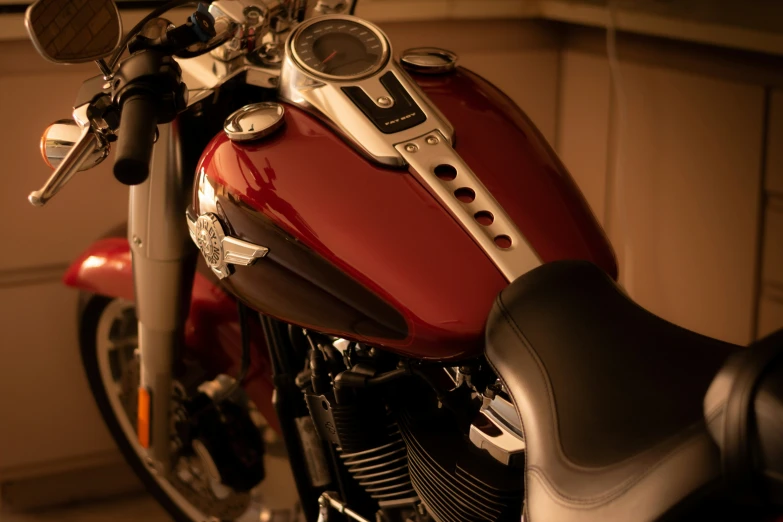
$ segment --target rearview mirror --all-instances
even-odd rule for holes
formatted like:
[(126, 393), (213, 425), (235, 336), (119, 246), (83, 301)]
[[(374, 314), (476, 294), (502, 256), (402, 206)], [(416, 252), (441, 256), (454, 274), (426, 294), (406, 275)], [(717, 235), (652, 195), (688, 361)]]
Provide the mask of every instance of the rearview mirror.
[(112, 53), (119, 45), (122, 35), (121, 19), (116, 5), (113, 0), (38, 0), (26, 10), (25, 25), (28, 33), (37, 50), (44, 58), (57, 63), (80, 63), (101, 59)]

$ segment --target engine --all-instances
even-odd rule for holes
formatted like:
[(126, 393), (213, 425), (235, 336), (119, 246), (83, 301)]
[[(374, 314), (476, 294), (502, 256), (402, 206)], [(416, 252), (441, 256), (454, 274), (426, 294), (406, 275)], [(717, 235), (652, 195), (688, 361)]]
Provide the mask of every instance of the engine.
[[(389, 522), (472, 522), (519, 521), (522, 513), (523, 489), (524, 443), (520, 431), (513, 426), (515, 414), (507, 401), (495, 377), (481, 359), (457, 369), (406, 361), (377, 349), (345, 341), (309, 336), (310, 348), (307, 367), (297, 376), (297, 383), (304, 393), (314, 427), (325, 444), (325, 452), (332, 453), (342, 503), (367, 519)], [(516, 444), (500, 443), (512, 439)]]

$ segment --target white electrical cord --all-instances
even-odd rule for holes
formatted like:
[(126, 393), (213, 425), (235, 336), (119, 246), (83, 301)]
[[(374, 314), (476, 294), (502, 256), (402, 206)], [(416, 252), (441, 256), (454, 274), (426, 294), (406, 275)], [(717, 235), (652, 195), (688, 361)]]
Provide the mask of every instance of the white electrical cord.
[[(624, 138), (627, 128), (627, 103), (616, 45), (616, 6), (614, 0), (607, 0), (607, 16), (606, 45), (612, 89), (614, 93), (614, 102), (617, 112), (617, 125), (611, 138), (614, 142), (614, 147), (610, 149), (615, 153), (608, 160), (611, 166), (610, 171), (612, 175), (607, 184), (607, 191), (614, 182), (614, 201), (617, 212), (618, 230), (617, 237), (622, 249), (623, 254), (620, 259), (619, 278), (629, 295), (633, 296), (633, 262), (632, 235), (630, 231), (627, 203), (627, 194), (624, 165)], [(607, 211), (613, 202), (608, 197), (606, 203)], [(606, 212), (607, 218), (612, 213)]]

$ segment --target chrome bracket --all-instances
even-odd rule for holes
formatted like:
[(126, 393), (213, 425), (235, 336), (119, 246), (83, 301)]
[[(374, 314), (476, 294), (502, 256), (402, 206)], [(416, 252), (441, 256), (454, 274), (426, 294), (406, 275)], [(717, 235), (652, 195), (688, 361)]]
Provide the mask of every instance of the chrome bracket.
[(226, 235), (218, 216), (212, 213), (202, 214), (196, 218), (189, 210), (186, 214), (189, 231), (192, 239), (201, 252), (209, 266), (218, 278), (222, 279), (228, 277), (233, 271), (232, 265), (250, 266), (269, 252), (268, 248)]
[(521, 423), (512, 404), (500, 397), (496, 397), (487, 404), (482, 407), (479, 414), (470, 427), (469, 439), (475, 446), (488, 452), (490, 456), (504, 465), (518, 467), (523, 466), (526, 448), (526, 444), (521, 428)]
[(332, 510), (344, 515), (346, 519), (352, 520), (358, 522), (370, 522), (369, 520), (363, 517), (348, 507), (346, 503), (340, 501), (336, 493), (332, 492), (325, 492), (320, 496), (318, 500), (320, 508), (318, 522), (330, 522), (333, 518), (329, 515)]

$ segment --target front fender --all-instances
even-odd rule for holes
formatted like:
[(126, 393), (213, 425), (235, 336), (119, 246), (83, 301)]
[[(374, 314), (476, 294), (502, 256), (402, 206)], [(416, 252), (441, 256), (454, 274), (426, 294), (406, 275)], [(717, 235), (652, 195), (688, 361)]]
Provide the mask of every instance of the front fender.
[[(193, 284), (189, 314), (184, 327), (184, 339), (187, 353), (184, 357), (197, 359), (208, 372), (210, 378), (219, 373), (234, 375), (238, 374), (241, 358), (241, 338), (235, 299), (223, 291), (215, 279), (196, 271)], [(73, 262), (63, 277), (64, 284), (82, 291), (135, 302), (131, 253), (128, 239), (121, 237), (107, 237), (96, 241)], [(257, 321), (251, 321), (251, 365), (244, 384), (245, 390), (272, 427), (279, 430), (279, 425), (271, 400), (274, 387), (271, 378), (271, 369), (262, 331)]]
[(134, 301), (134, 293), (131, 254), (127, 238), (110, 237), (96, 241), (70, 265), (63, 278), (63, 282), (67, 286), (92, 293), (112, 297), (122, 298), (130, 301)]

